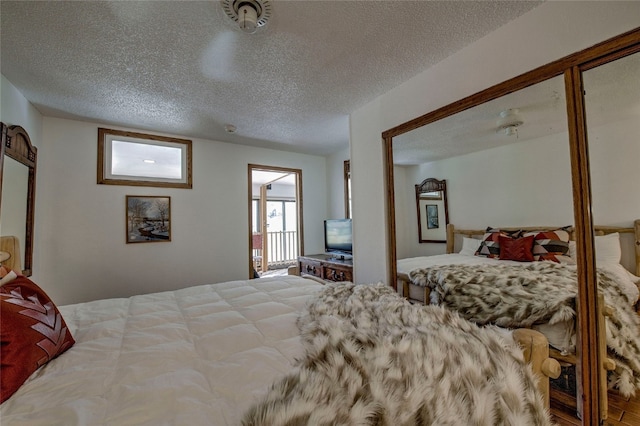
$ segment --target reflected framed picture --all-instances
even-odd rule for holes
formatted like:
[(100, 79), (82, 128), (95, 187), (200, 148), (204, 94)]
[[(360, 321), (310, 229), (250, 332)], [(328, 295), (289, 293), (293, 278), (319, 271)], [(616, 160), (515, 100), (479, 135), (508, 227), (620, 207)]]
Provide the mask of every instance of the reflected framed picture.
[(426, 204), (427, 229), (435, 229), (439, 228), (438, 207), (436, 204)]
[(167, 242), (171, 241), (171, 203), (170, 197), (164, 196), (140, 196), (126, 195), (126, 222), (127, 226), (126, 243)]

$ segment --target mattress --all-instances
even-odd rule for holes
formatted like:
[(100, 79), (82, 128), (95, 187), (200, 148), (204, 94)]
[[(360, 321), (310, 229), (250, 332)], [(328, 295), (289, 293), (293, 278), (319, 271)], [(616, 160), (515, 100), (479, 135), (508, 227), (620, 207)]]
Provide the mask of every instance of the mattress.
[(58, 307), (76, 341), (74, 347), (35, 372), (19, 390), (0, 407), (2, 425), (175, 425), (192, 424), (237, 425), (246, 409), (266, 393), (273, 382), (291, 369), (294, 359), (303, 353), (295, 320), (310, 297), (323, 287), (317, 282), (293, 276), (284, 276), (197, 286), (174, 291), (142, 295), (124, 299), (109, 299)]

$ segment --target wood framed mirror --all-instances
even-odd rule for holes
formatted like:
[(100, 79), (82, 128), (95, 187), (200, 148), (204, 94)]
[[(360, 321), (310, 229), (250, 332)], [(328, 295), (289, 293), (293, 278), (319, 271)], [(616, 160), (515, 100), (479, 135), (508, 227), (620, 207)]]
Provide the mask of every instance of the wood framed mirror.
[(447, 198), (446, 180), (439, 180), (435, 178), (427, 178), (419, 184), (415, 185), (415, 191), (417, 214), (419, 243), (446, 243), (446, 226), (449, 222)]
[(10, 268), (21, 270), (24, 276), (31, 276), (33, 267), (33, 252), (36, 170), (37, 160), (37, 148), (33, 146), (26, 130), (20, 126), (8, 126), (1, 122), (2, 148), (0, 152), (0, 218), (2, 222), (1, 232), (3, 236), (17, 236), (21, 254), (21, 259), (9, 259), (3, 263)]
[[(577, 313), (577, 399), (582, 402), (578, 409), (583, 424), (598, 425), (607, 409), (600, 404), (602, 390), (606, 388), (606, 379), (600, 372), (603, 360), (597, 349), (603, 336), (596, 324), (597, 313), (600, 307), (596, 274), (593, 220), (591, 214), (592, 200), (591, 171), (590, 162), (601, 161), (589, 156), (587, 136), (588, 132), (595, 136), (594, 129), (587, 129), (583, 72), (617, 59), (628, 57), (640, 51), (640, 28), (639, 28), (543, 66), (431, 112), (388, 130), (382, 134), (385, 148), (385, 172), (388, 207), (389, 265), (389, 283), (397, 284), (398, 258), (411, 254), (406, 247), (397, 245), (398, 238), (406, 238), (407, 196), (396, 192), (416, 175), (401, 168), (401, 155), (395, 149), (396, 143), (407, 135), (433, 125), (439, 125), (452, 117), (462, 113), (473, 113), (475, 107), (517, 95), (540, 83), (561, 81), (556, 98), (562, 101), (565, 137), (562, 150), (566, 165), (559, 168), (540, 162), (540, 167), (547, 172), (562, 171), (563, 175), (553, 183), (562, 185), (563, 210), (570, 206), (576, 238), (575, 244), (579, 254), (576, 258), (578, 276)], [(425, 160), (420, 166), (421, 175), (438, 175), (446, 178), (449, 185), (469, 185), (467, 190), (474, 205), (462, 199), (462, 191), (456, 190), (456, 199), (449, 199), (456, 213), (452, 219), (454, 224), (465, 213), (473, 217), (482, 201), (497, 211), (501, 206), (487, 200), (499, 200), (498, 194), (488, 197), (489, 190), (502, 184), (492, 173), (475, 174), (475, 180), (456, 182), (445, 172), (453, 170), (465, 170), (466, 162), (453, 163), (444, 158)], [(544, 216), (554, 204), (547, 198), (556, 191), (547, 191), (536, 207), (529, 197), (529, 211), (537, 212), (536, 225), (557, 225), (547, 220), (552, 216)], [(624, 226), (632, 224), (638, 213), (637, 208), (625, 209), (626, 217), (607, 214), (606, 224), (616, 225), (618, 220), (624, 221)], [(520, 154), (512, 163), (500, 165), (518, 171), (533, 163), (532, 158)], [(495, 133), (500, 123), (497, 115), (506, 110), (502, 105), (495, 112), (493, 124), (488, 129)], [(488, 155), (484, 164), (490, 173), (495, 166), (494, 158)], [(616, 167), (609, 162), (597, 170), (601, 177), (606, 175), (606, 166), (615, 171)], [(508, 134), (524, 136), (525, 128), (516, 126)], [(484, 222), (484, 226), (495, 225), (499, 226), (520, 225), (500, 220), (500, 224)], [(638, 158), (636, 149), (627, 157), (618, 155), (614, 158)], [(621, 82), (620, 95), (632, 91)], [(471, 151), (477, 143), (477, 137), (466, 144)], [(615, 83), (624, 81), (608, 74), (608, 81)], [(612, 189), (609, 185), (609, 193), (596, 196), (606, 201)], [(608, 211), (613, 207), (604, 201), (601, 206)], [(593, 124), (596, 120), (589, 116), (589, 122)], [(458, 154), (467, 157), (470, 151)], [(529, 174), (534, 181), (537, 174)], [(409, 157), (417, 157), (414, 151)], [(611, 132), (603, 134), (610, 138)], [(505, 195), (503, 204), (510, 195)]]

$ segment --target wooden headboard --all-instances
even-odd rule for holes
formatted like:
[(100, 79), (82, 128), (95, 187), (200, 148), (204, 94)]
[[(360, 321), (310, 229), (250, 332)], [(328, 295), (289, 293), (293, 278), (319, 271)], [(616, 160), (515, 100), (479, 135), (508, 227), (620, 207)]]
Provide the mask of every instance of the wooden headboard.
[[(634, 226), (630, 227), (594, 226), (595, 235), (605, 235), (613, 233), (630, 234), (634, 234), (635, 262), (635, 275), (640, 276), (640, 219), (634, 221)], [(453, 224), (447, 224), (447, 238), (446, 253), (454, 253), (455, 247), (455, 236), (465, 236), (471, 238), (480, 236), (481, 238), (487, 230), (485, 229), (478, 230), (456, 229)], [(506, 230), (543, 231), (548, 231), (557, 229), (559, 227), (539, 226), (533, 227), (498, 227), (499, 229)], [(571, 240), (575, 240), (575, 234), (572, 227), (569, 231)]]
[(10, 257), (6, 260), (2, 262), (2, 265), (9, 269), (14, 270), (18, 272), (22, 272), (20, 253), (20, 247), (18, 238), (14, 236), (2, 236), (0, 239), (0, 251), (9, 253)]

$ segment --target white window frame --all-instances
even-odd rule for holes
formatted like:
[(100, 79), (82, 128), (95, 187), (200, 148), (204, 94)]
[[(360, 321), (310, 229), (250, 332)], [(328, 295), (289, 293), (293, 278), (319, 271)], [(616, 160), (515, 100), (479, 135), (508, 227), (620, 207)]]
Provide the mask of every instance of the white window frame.
[[(102, 128), (98, 128), (98, 166), (97, 183), (101, 184), (179, 188), (192, 188), (192, 141), (190, 140), (139, 133)], [(181, 150), (181, 178), (170, 178), (129, 175), (112, 175), (112, 160), (113, 156), (112, 145), (113, 140), (141, 144), (146, 144), (154, 146), (177, 148)]]

